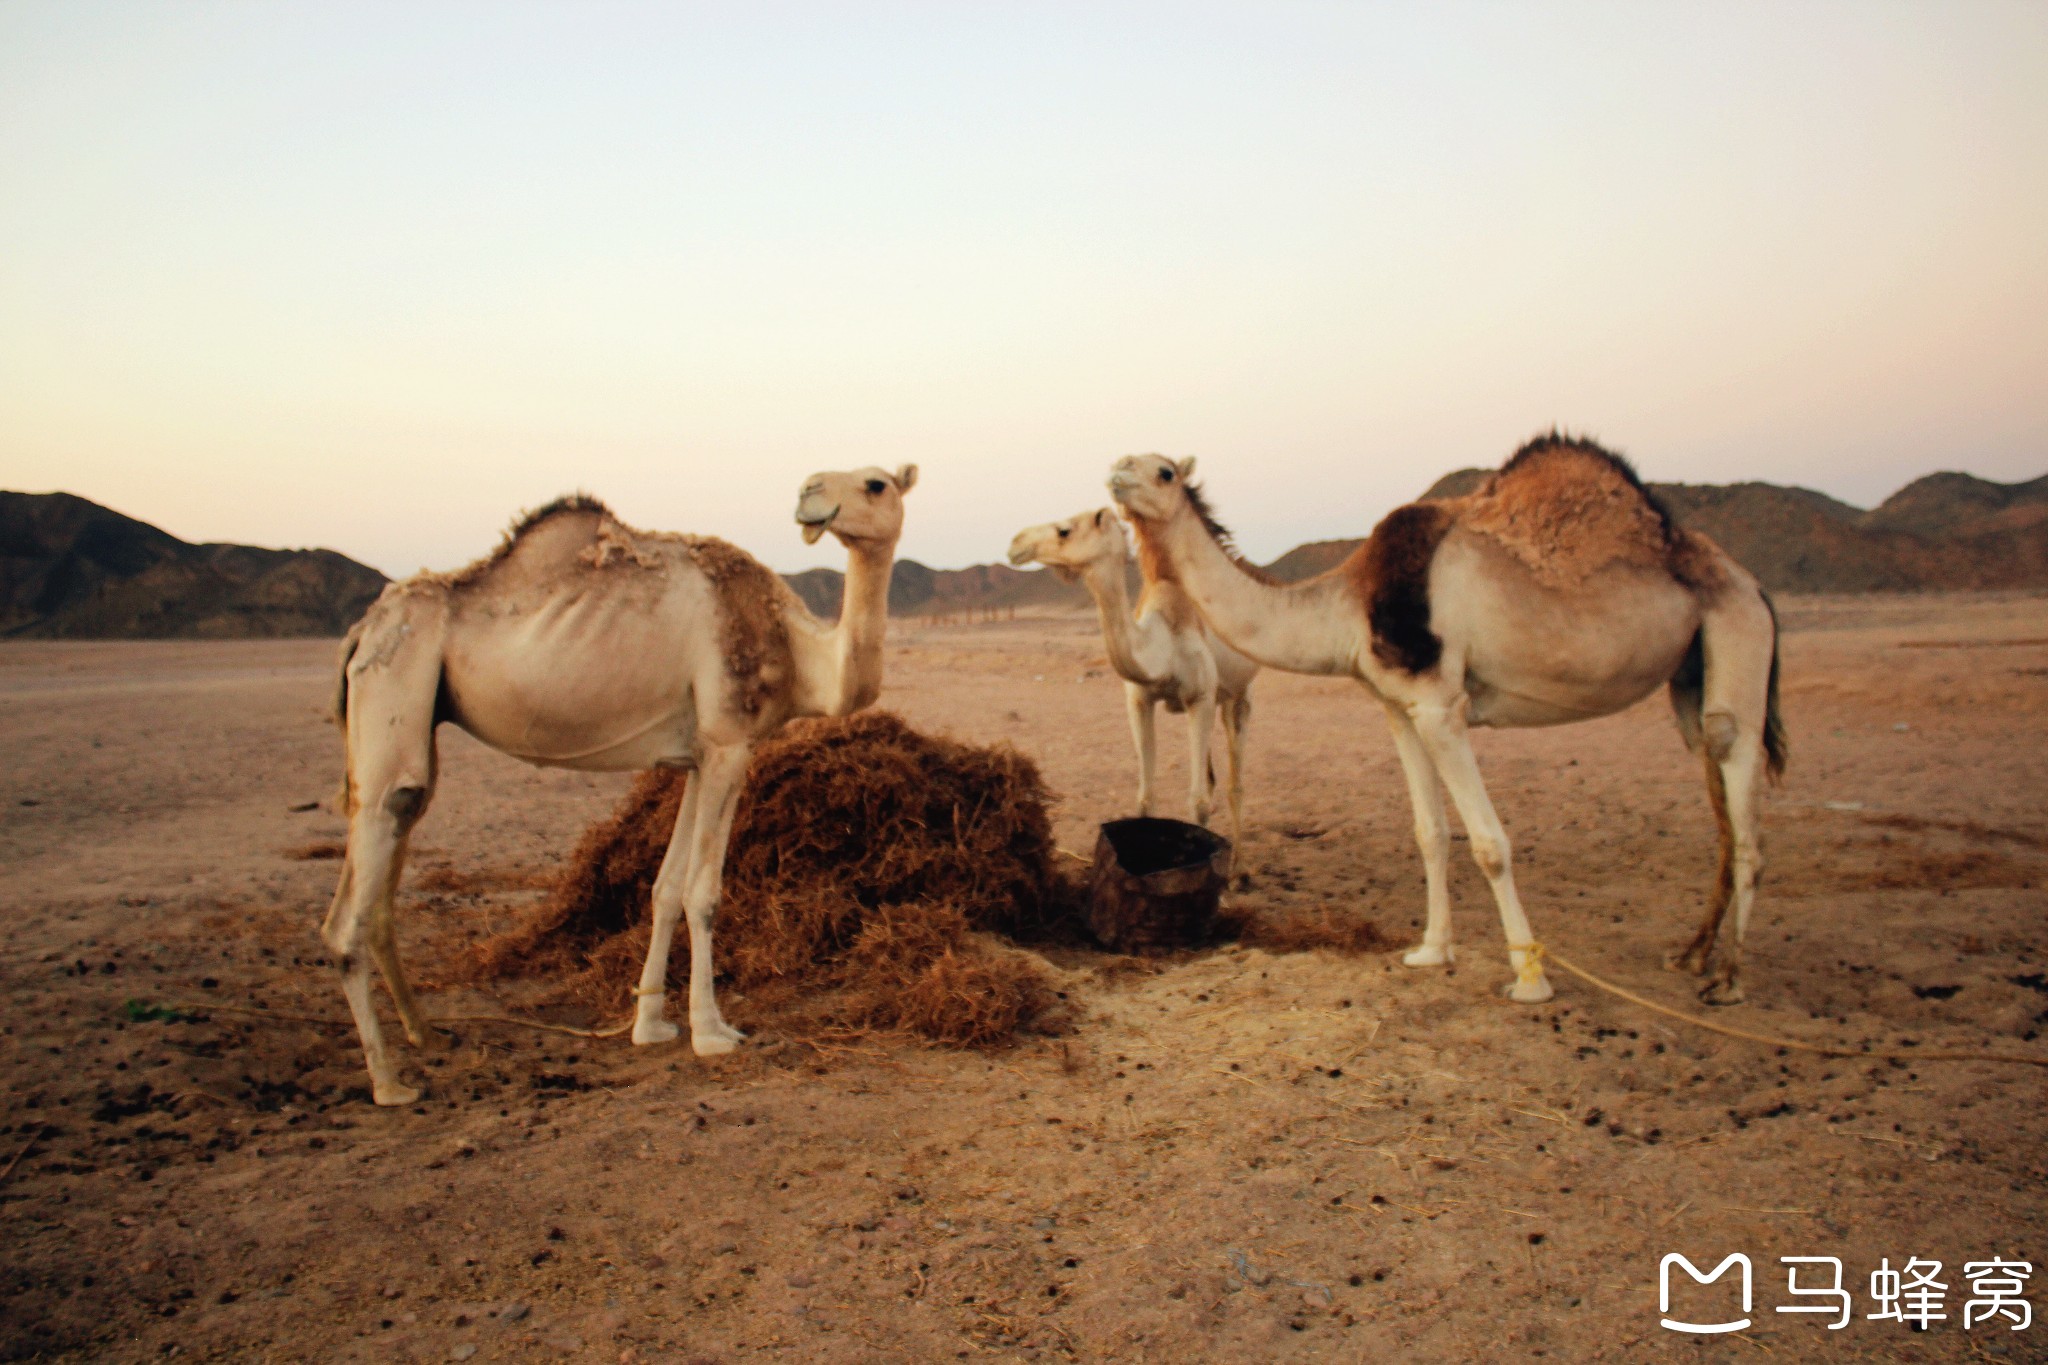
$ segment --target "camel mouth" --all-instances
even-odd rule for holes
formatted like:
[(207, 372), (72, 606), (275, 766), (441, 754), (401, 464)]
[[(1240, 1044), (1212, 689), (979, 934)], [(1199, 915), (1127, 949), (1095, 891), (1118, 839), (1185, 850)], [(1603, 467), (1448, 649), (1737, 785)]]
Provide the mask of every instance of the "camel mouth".
[(836, 506), (820, 518), (807, 518), (799, 512), (796, 519), (801, 527), (801, 534), (805, 544), (815, 544), (838, 515), (840, 508)]
[(1013, 545), (1008, 552), (1008, 562), (1015, 567), (1022, 567), (1035, 562), (1036, 556), (1030, 549)]

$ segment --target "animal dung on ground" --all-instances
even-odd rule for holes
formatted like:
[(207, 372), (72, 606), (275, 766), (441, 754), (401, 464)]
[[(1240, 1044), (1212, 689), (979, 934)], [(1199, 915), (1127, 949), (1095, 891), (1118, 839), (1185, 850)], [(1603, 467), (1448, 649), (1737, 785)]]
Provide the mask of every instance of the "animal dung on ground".
[[(1044, 963), (1012, 943), (1083, 942), (1078, 888), (1057, 870), (1044, 784), (1034, 764), (1008, 746), (981, 747), (920, 734), (889, 712), (866, 712), (848, 719), (800, 720), (756, 748), (737, 808), (719, 912), (717, 963), (721, 977), (746, 994), (741, 1024), (767, 1013), (786, 1025), (901, 1030), (962, 1046), (998, 1043), (1046, 1014), (1058, 999)], [(651, 892), (686, 788), (686, 774), (656, 771), (643, 776), (611, 816), (588, 830), (550, 896), (531, 924), (480, 944), (476, 976), (566, 975), (553, 997), (612, 1010), (629, 1001), (649, 941)], [(688, 948), (680, 935), (668, 977), (672, 991), (688, 982)]]
[(1207, 943), (1213, 939), (1217, 908), (1230, 871), (1230, 842), (1200, 826), (1170, 819), (1138, 817), (1103, 824), (1095, 850), (1088, 906), (1088, 925), (1099, 941), (1114, 951), (1137, 953), (1169, 951)]

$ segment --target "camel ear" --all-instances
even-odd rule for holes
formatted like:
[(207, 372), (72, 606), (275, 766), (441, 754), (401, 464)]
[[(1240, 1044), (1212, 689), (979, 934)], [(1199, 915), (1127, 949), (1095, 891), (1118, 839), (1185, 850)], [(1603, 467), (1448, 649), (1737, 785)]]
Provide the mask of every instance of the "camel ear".
[(1183, 482), (1191, 476), (1195, 468), (1196, 460), (1194, 456), (1189, 456), (1177, 462), (1175, 466)]
[(1094, 513), (1093, 524), (1098, 529), (1102, 529), (1105, 525), (1105, 519), (1107, 515), (1107, 508), (1100, 508)]
[(899, 493), (907, 493), (915, 485), (918, 474), (918, 468), (915, 463), (902, 465), (896, 472), (894, 476), (899, 488)]

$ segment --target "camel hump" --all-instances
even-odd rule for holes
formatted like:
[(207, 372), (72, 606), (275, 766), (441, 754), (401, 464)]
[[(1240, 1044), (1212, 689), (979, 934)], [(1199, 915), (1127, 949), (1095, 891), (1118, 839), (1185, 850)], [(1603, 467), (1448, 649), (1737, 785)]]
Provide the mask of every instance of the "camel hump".
[(1449, 502), (1460, 528), (1489, 537), (1509, 551), (1544, 582), (1560, 587), (1578, 584), (1597, 571), (1618, 564), (1671, 571), (1684, 543), (1670, 516), (1624, 458), (1588, 440), (1552, 432), (1528, 442), (1472, 494)]
[(561, 497), (539, 508), (523, 512), (506, 531), (491, 553), (452, 573), (431, 576), (449, 588), (473, 588), (513, 561), (528, 569), (558, 569), (582, 556), (610, 530), (614, 539), (632, 534), (601, 500), (589, 494), (580, 492)]
[(718, 611), (720, 638), (734, 708), (754, 717), (782, 690), (795, 669), (784, 612), (797, 599), (777, 575), (737, 546), (710, 536), (639, 530), (619, 520), (601, 500), (578, 492), (520, 516), (490, 555), (448, 576), (430, 576), (438, 587), (470, 602), (503, 594), (570, 592), (579, 596), (612, 597), (645, 609), (682, 579), (694, 576), (708, 585)]

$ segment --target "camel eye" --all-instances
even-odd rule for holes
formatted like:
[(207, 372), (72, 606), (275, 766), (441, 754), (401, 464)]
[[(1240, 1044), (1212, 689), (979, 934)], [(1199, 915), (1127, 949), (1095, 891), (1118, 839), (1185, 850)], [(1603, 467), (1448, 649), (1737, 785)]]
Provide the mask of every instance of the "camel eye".
[(886, 490), (886, 484), (881, 479), (869, 479), (864, 486), (868, 494), (872, 496), (878, 496)]
[(1174, 477), (1174, 471), (1169, 467), (1167, 468), (1162, 468), (1159, 475), (1160, 481), (1165, 482), (1171, 482)]
[(1057, 529), (1057, 536), (1063, 540), (1069, 537), (1071, 528), (1061, 527)]

